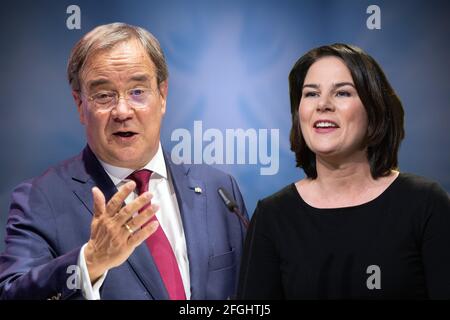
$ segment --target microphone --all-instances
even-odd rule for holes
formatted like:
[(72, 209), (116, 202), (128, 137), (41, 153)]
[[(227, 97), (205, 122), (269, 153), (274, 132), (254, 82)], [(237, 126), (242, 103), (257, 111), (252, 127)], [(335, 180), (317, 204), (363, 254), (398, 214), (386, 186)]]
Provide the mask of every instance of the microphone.
[(248, 221), (241, 213), (236, 203), (229, 195), (226, 191), (225, 189), (220, 187), (217, 191), (219, 195), (228, 209), (232, 212), (235, 213), (246, 229), (248, 228)]

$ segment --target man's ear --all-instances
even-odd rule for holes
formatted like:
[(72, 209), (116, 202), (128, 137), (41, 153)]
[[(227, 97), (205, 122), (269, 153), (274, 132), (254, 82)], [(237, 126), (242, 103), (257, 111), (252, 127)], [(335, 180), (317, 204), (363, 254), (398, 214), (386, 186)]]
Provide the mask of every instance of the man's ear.
[(83, 103), (81, 97), (80, 91), (78, 91), (72, 90), (72, 95), (74, 99), (75, 103), (77, 107), (77, 110), (79, 114), (80, 123), (84, 125), (85, 123), (85, 116), (84, 112)]
[(167, 99), (168, 89), (168, 81), (167, 79), (165, 80), (159, 84), (159, 91), (161, 98), (161, 110), (162, 114), (165, 114), (166, 108)]

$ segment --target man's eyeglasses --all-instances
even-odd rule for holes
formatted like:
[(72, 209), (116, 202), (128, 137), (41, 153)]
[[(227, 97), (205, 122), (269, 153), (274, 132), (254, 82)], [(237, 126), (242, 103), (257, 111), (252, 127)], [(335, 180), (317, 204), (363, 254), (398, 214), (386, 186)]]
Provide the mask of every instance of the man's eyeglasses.
[[(138, 109), (143, 109), (148, 107), (151, 98), (155, 93), (152, 89), (148, 88), (134, 88), (126, 91), (123, 97), (131, 107)], [(93, 102), (95, 106), (95, 108), (104, 111), (108, 111), (113, 109), (118, 103), (120, 98), (121, 98), (119, 93), (115, 91), (108, 91), (104, 90), (96, 93), (90, 96), (87, 96), (88, 101)]]

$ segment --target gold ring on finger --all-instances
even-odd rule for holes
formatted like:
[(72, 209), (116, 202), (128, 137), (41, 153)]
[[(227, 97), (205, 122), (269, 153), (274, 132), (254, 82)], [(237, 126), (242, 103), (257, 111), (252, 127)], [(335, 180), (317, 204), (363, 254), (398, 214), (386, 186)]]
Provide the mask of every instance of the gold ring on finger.
[(130, 234), (133, 234), (134, 232), (132, 228), (127, 224), (124, 224), (124, 227), (128, 230)]

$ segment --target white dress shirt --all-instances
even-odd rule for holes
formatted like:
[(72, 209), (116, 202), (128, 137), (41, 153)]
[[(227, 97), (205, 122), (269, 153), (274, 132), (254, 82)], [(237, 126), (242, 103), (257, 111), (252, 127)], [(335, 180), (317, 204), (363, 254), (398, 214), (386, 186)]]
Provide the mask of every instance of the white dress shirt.
[[(149, 186), (149, 190), (153, 197), (151, 202), (159, 207), (156, 216), (171, 245), (178, 264), (187, 299), (190, 299), (190, 287), (189, 264), (187, 253), (187, 249), (183, 226), (176, 196), (173, 186), (172, 180), (167, 171), (161, 145), (159, 144), (158, 150), (154, 157), (141, 169), (147, 169), (153, 172), (150, 178)], [(83, 295), (86, 299), (93, 300), (100, 299), (100, 295), (99, 290), (107, 275), (107, 272), (92, 286), (84, 257), (84, 250), (86, 244), (82, 248), (79, 255), (78, 264), (81, 270), (80, 274), (81, 278), (81, 287)], [(117, 188), (130, 180), (126, 179), (134, 170), (126, 168), (116, 167), (99, 160), (105, 170)], [(126, 204), (137, 197), (137, 193), (133, 191), (125, 200)]]

